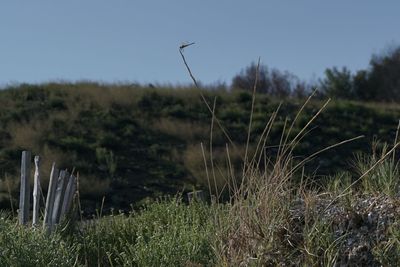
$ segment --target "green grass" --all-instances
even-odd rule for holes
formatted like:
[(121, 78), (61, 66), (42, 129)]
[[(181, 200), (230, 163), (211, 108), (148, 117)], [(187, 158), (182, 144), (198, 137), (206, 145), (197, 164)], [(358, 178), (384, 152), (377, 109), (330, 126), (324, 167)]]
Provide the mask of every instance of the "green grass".
[(73, 229), (66, 232), (62, 229), (58, 229), (55, 233), (48, 236), (40, 229), (33, 229), (17, 225), (13, 218), (0, 218), (0, 266), (72, 266), (76, 265), (97, 266), (186, 266), (190, 265), (211, 266), (216, 264), (216, 258), (213, 247), (216, 241), (216, 216), (221, 216), (224, 212), (222, 207), (210, 206), (204, 203), (192, 202), (189, 206), (176, 199), (164, 199), (164, 200), (148, 204), (139, 211), (128, 214), (120, 214), (107, 216), (83, 223), (77, 223)]
[(376, 245), (373, 251), (374, 255), (382, 264), (384, 266), (398, 265), (400, 262), (400, 223), (398, 219), (388, 228), (388, 238), (384, 241), (381, 242)]
[(216, 214), (214, 208), (205, 204), (195, 202), (187, 205), (176, 199), (161, 201), (146, 205), (140, 212), (133, 212), (128, 215), (120, 214), (105, 217), (87, 224), (79, 232), (74, 235), (74, 241), (82, 245), (81, 250), (82, 260), (90, 265), (100, 265), (131, 266), (184, 266), (190, 263), (208, 265), (213, 265), (215, 258), (213, 247), (216, 231), (214, 221)]
[(41, 229), (32, 229), (18, 226), (16, 221), (3, 215), (0, 219), (0, 265), (5, 266), (72, 266), (76, 263), (78, 259), (77, 257), (80, 245), (78, 244), (71, 244), (65, 241), (58, 233), (48, 237)]
[[(147, 88), (134, 85), (108, 85), (93, 83), (48, 83), (35, 85), (23, 84), (0, 91), (0, 177), (8, 176), (11, 181), (18, 179), (18, 169), (21, 150), (27, 149), (42, 156), (43, 188), (46, 192), (50, 168), (53, 161), (57, 162), (60, 168), (76, 168), (80, 173), (82, 189), (82, 201), (85, 212), (94, 213), (103, 196), (106, 195), (105, 210), (112, 208), (128, 210), (131, 203), (136, 204), (148, 197), (156, 197), (194, 188), (207, 190), (207, 179), (202, 170), (202, 156), (199, 148), (201, 141), (208, 149), (211, 115), (199, 96), (199, 91), (192, 88)], [(388, 108), (379, 104), (340, 101), (331, 103), (312, 125), (310, 134), (305, 136), (295, 149), (294, 154), (300, 159), (327, 146), (358, 135), (365, 135), (365, 138), (325, 152), (304, 166), (307, 173), (312, 173), (317, 169), (320, 174), (333, 174), (347, 169), (354, 153), (368, 153), (371, 142), (376, 135), (384, 142), (393, 142), (400, 109), (394, 105)], [(235, 145), (230, 150), (236, 173), (240, 173), (240, 165), (245, 149), (252, 97), (249, 92), (202, 91), (209, 104), (216, 98), (216, 114)], [(255, 101), (251, 136), (250, 140), (256, 140), (261, 135), (265, 125), (279, 104), (279, 100), (259, 95)], [(277, 146), (285, 123), (291, 123), (302, 104), (302, 99), (288, 99), (282, 104), (266, 145)], [(216, 124), (213, 133), (213, 159), (217, 168), (218, 185), (223, 185), (226, 168), (225, 145), (231, 143)], [(294, 125), (291, 136), (296, 135), (322, 105), (320, 101), (312, 99)], [(18, 182), (10, 182), (14, 203), (18, 197)], [(0, 208), (10, 208), (9, 199), (2, 198)], [(6, 186), (0, 186), (0, 194), (9, 195)], [(268, 157), (276, 155), (276, 147), (268, 150)], [(255, 149), (256, 143), (250, 142), (250, 149)]]
[[(61, 225), (53, 235), (47, 235), (40, 229), (33, 229), (17, 225), (15, 219), (3, 213), (0, 220), (0, 266), (15, 266), (269, 266), (284, 265), (307, 266), (333, 266), (347, 255), (347, 238), (356, 236), (363, 226), (373, 233), (378, 227), (368, 224), (368, 211), (358, 209), (358, 204), (371, 199), (388, 198), (396, 209), (400, 204), (397, 195), (399, 179), (396, 155), (390, 152), (386, 145), (375, 146), (371, 156), (358, 156), (354, 165), (345, 156), (368, 150), (362, 146), (368, 139), (347, 144), (328, 151), (310, 162), (307, 156), (335, 143), (363, 133), (372, 138), (375, 128), (386, 138), (394, 138), (393, 128), (389, 127), (400, 111), (395, 108), (386, 111), (379, 106), (371, 106), (350, 102), (335, 103), (314, 120), (313, 115), (319, 113), (323, 104), (316, 101), (302, 108), (302, 103), (295, 100), (282, 104), (278, 110), (278, 102), (263, 96), (255, 102), (253, 111), (249, 93), (205, 92), (208, 102), (216, 98), (218, 103), (216, 114), (231, 135), (233, 143), (228, 140), (217, 126), (209, 133), (210, 115), (196, 95), (197, 91), (144, 89), (127, 86), (109, 86), (90, 84), (48, 84), (10, 89), (0, 93), (0, 120), (4, 137), (1, 141), (0, 168), (15, 178), (18, 158), (17, 148), (27, 148), (44, 155), (44, 166), (56, 158), (61, 166), (72, 164), (80, 170), (81, 182), (80, 193), (84, 207), (94, 210), (94, 203), (100, 203), (101, 196), (106, 194), (106, 206), (120, 208), (122, 212), (114, 212), (88, 220), (72, 220)], [(385, 265), (398, 264), (399, 240), (398, 219), (392, 217), (384, 227), (383, 237), (375, 241), (372, 234), (365, 236), (373, 262)], [(187, 205), (181, 197), (160, 197), (166, 194), (175, 195), (178, 190), (185, 191), (199, 187), (207, 190), (208, 178), (212, 184), (211, 194), (222, 193), (209, 203), (193, 202)], [(339, 174), (321, 179), (309, 172), (318, 166), (323, 174), (331, 168)], [(247, 144), (246, 128), (251, 114), (253, 118)], [(213, 143), (204, 142), (204, 160), (199, 143), (209, 139), (211, 134)], [(148, 196), (157, 197), (158, 201), (144, 201)], [(360, 123), (363, 114), (371, 115)], [(16, 187), (15, 179), (6, 182)], [(349, 171), (341, 172), (343, 165)]]
[(375, 150), (378, 149), (374, 146), (373, 153), (371, 156), (365, 155), (357, 155), (356, 160), (356, 165), (360, 174), (367, 173), (362, 179), (361, 182), (364, 191), (370, 193), (383, 193), (390, 196), (394, 196), (397, 194), (400, 187), (400, 181), (399, 177), (400, 173), (398, 161), (392, 159), (395, 158), (395, 151), (389, 155), (388, 155), (389, 159), (384, 161), (376, 166), (373, 170), (369, 171), (370, 167), (379, 162), (388, 152), (388, 146), (384, 145), (380, 152)]
[[(298, 189), (288, 180), (282, 181), (276, 174), (285, 176), (281, 169), (277, 174), (270, 173), (269, 178), (257, 172), (251, 173), (253, 184), (246, 184), (246, 192), (242, 195), (237, 195), (232, 203), (210, 204), (196, 201), (189, 204), (182, 202), (179, 196), (172, 198), (165, 198), (145, 204), (140, 210), (97, 217), (84, 222), (76, 221), (67, 226), (63, 224), (55, 233), (48, 235), (41, 230), (18, 225), (15, 219), (5, 212), (0, 215), (0, 265), (5, 266), (240, 266), (270, 266), (286, 264), (293, 264), (297, 266), (334, 266), (340, 258), (349, 233), (337, 234), (337, 221), (325, 216), (319, 207), (321, 195), (337, 196), (343, 187), (332, 187), (333, 191), (317, 191), (303, 187)], [(400, 241), (399, 220), (394, 218), (385, 231), (379, 242), (372, 242), (371, 252), (375, 261), (386, 266), (395, 266), (399, 263)], [(362, 187), (354, 186), (350, 199), (354, 200), (368, 194)], [(373, 195), (386, 196), (385, 192), (376, 190)], [(355, 207), (338, 204), (350, 211)], [(398, 200), (394, 204), (400, 206)], [(335, 178), (342, 179), (342, 175)]]

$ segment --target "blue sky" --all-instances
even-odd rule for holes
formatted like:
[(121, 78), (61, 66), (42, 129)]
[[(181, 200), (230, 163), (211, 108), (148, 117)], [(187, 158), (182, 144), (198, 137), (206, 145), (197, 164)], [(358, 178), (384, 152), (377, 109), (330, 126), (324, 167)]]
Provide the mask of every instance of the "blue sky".
[(400, 44), (400, 15), (400, 1), (346, 0), (326, 1), (314, 0), (294, 1), (276, 0), (254, 1), (213, 0), (191, 1), (176, 0), (152, 1), (117, 0), (19, 1), (4, 0), (0, 5), (0, 84), (23, 82), (33, 83), (62, 80), (93, 80), (105, 82), (129, 82), (187, 84), (190, 80), (179, 55), (178, 48), (182, 42), (193, 41), (197, 44), (185, 50), (185, 55), (197, 79), (207, 84), (218, 82), (229, 82), (236, 73), (260, 57), (263, 64), (282, 70), (287, 70), (308, 81), (321, 77), (325, 68), (347, 66), (353, 71), (367, 67), (372, 54), (380, 52), (388, 46)]

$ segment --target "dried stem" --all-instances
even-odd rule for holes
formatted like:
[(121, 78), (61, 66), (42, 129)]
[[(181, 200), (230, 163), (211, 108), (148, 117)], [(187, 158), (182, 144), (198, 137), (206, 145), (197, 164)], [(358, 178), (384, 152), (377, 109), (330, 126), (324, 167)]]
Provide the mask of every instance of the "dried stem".
[(183, 54), (183, 51), (186, 46), (180, 46), (179, 51), (183, 60), (184, 63), (188, 71), (190, 76), (194, 83), (197, 88), (199, 88), (198, 84), (194, 76), (191, 71), (190, 67), (189, 67)]
[[(213, 111), (213, 110), (203, 94), (200, 91), (200, 95), (207, 108), (212, 115), (215, 121), (228, 140), (231, 145), (237, 150), (237, 146), (235, 144), (232, 140), (220, 121), (218, 119), (215, 115)], [(181, 46), (179, 50), (181, 56), (185, 66), (196, 88), (200, 90), (200, 87), (189, 66), (183, 53), (183, 48), (187, 47), (185, 46)]]
[(246, 167), (248, 163), (248, 151), (250, 139), (252, 123), (253, 117), (254, 109), (256, 94), (257, 85), (259, 77), (260, 58), (259, 57), (256, 69), (254, 85), (253, 87), (252, 102), (250, 116), (249, 122), (247, 139), (246, 143), (245, 154), (243, 171), (243, 175), (246, 171)]

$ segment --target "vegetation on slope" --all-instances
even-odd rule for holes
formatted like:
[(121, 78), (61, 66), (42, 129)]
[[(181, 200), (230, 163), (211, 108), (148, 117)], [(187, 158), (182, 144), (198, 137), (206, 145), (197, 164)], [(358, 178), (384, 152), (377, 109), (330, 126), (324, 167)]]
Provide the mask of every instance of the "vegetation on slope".
[[(243, 153), (229, 153), (230, 149), (235, 150), (233, 143), (225, 147), (226, 154), (222, 155), (224, 137), (217, 129), (213, 134), (214, 153), (205, 160), (211, 166), (209, 174), (216, 183), (218, 179), (226, 183), (228, 201), (220, 203), (218, 197), (209, 203), (191, 202), (187, 205), (180, 196), (148, 203), (139, 210), (102, 216), (89, 220), (78, 221), (74, 217), (60, 225), (55, 233), (48, 235), (40, 229), (29, 229), (15, 224), (15, 219), (4, 213), (0, 216), (0, 264), (15, 266), (51, 266), (55, 265), (80, 266), (259, 266), (289, 265), (304, 266), (397, 266), (400, 262), (400, 223), (397, 215), (400, 210), (400, 186), (398, 161), (396, 157), (397, 139), (394, 146), (373, 146), (372, 156), (359, 155), (354, 162), (354, 170), (342, 172), (316, 185), (318, 177), (307, 174), (307, 162), (295, 156), (305, 151), (315, 152), (300, 144), (309, 140), (316, 143), (319, 137), (308, 139), (312, 134), (306, 135), (308, 126), (321, 124), (333, 127), (324, 117), (314, 120), (313, 114), (318, 114), (322, 105), (316, 101), (295, 115), (296, 102), (279, 107), (281, 113), (271, 111), (272, 122), (259, 129), (256, 124), (262, 121), (260, 110), (278, 106), (272, 99), (260, 99), (256, 106), (254, 125), (249, 148), (240, 147), (236, 150)], [(75, 129), (86, 129), (88, 135), (76, 135), (77, 139), (83, 138), (90, 145), (78, 152), (85, 154), (83, 168), (88, 164), (88, 176), (96, 168), (87, 161), (91, 155), (101, 164), (99, 153), (103, 155), (105, 170), (111, 182), (121, 184), (123, 176), (118, 171), (118, 156), (123, 155), (122, 148), (113, 150), (111, 146), (96, 146), (96, 135), (108, 129), (102, 124), (108, 116), (103, 116), (90, 127), (67, 127), (71, 132)], [(155, 116), (144, 112), (130, 122), (137, 126), (135, 133), (139, 134), (146, 130), (147, 138), (155, 138), (149, 135), (158, 133), (158, 138), (164, 137), (160, 119), (173, 118), (176, 123), (185, 118), (161, 115)], [(231, 126), (239, 114), (224, 117), (222, 112), (238, 102), (223, 102), (227, 100), (242, 99), (245, 95), (214, 92), (206, 97), (212, 99), (214, 94), (222, 104), (218, 114), (225, 118), (225, 126), (230, 132), (238, 130)], [(135, 91), (138, 100), (126, 112), (132, 116), (135, 105), (147, 97), (156, 98), (161, 104), (164, 98), (172, 101), (182, 98), (181, 91)], [(59, 146), (61, 133), (49, 147), (48, 139), (44, 139), (49, 151), (56, 148), (65, 153), (67, 159), (79, 146), (70, 146), (80, 142), (71, 142), (65, 147)], [(183, 143), (182, 152), (188, 144), (181, 136), (181, 132), (174, 129), (166, 140), (177, 140), (176, 144)], [(354, 103), (345, 103), (344, 107), (339, 104), (333, 106), (343, 112), (346, 106), (358, 107), (357, 112), (371, 108)], [(247, 138), (242, 135), (246, 130), (231, 136), (236, 145)], [(335, 136), (323, 139), (328, 142), (345, 136), (342, 131), (337, 131)], [(122, 135), (126, 126), (123, 122), (113, 131)], [(221, 170), (224, 158), (228, 162), (225, 172)], [(165, 110), (160, 103), (157, 109), (152, 109), (155, 113)], [(198, 118), (199, 123), (208, 120), (205, 112), (204, 118)], [(101, 89), (107, 92), (126, 88)], [(71, 125), (82, 116), (72, 117)], [(381, 111), (384, 117), (391, 113)], [(50, 94), (58, 90), (44, 91)], [(140, 111), (145, 110), (146, 105), (141, 106)], [(175, 157), (179, 160), (179, 149)], [(44, 122), (40, 129), (46, 129)], [(87, 119), (87, 124), (94, 122)], [(149, 152), (142, 149), (142, 154)]]
[[(208, 191), (201, 146), (203, 142), (206, 158), (210, 158), (209, 147), (211, 114), (199, 96), (199, 90), (187, 88), (145, 88), (134, 85), (104, 85), (93, 83), (50, 83), (37, 85), (23, 84), (0, 91), (0, 176), (1, 204), (3, 208), (10, 208), (9, 187), (16, 207), (18, 197), (19, 163), (21, 150), (27, 149), (43, 157), (43, 189), (46, 193), (48, 172), (53, 161), (61, 168), (75, 168), (79, 171), (82, 202), (86, 211), (93, 212), (105, 194), (105, 207), (128, 210), (131, 204), (135, 205), (147, 197), (154, 197), (199, 188)], [(400, 108), (377, 104), (366, 104), (344, 101), (331, 103), (311, 126), (312, 132), (304, 137), (295, 150), (295, 155), (301, 159), (325, 147), (362, 134), (365, 138), (328, 151), (305, 166), (307, 173), (331, 174), (344, 170), (354, 171), (349, 163), (357, 152), (369, 152), (371, 141), (377, 136), (384, 141), (394, 140)], [(218, 91), (202, 91), (210, 105), (216, 100), (216, 115), (234, 143), (230, 150), (231, 161), (239, 174), (244, 154), (252, 97), (250, 93), (241, 91), (230, 92)], [(304, 101), (296, 98), (283, 101), (267, 143), (266, 156), (274, 156), (277, 151), (282, 129), (292, 121)], [(225, 151), (227, 143), (232, 145), (215, 122), (213, 133), (213, 157), (217, 187), (221, 188), (225, 183), (227, 168)], [(272, 113), (278, 108), (280, 101), (261, 94), (256, 100), (252, 128), (251, 141), (261, 134)], [(319, 101), (314, 101), (307, 106), (294, 126), (292, 135), (296, 135), (322, 105)], [(250, 150), (255, 149), (255, 143), (250, 143)]]
[[(399, 168), (388, 168), (393, 162), (390, 158), (380, 157), (382, 165), (362, 177), (359, 183), (351, 185), (347, 175), (339, 175), (323, 190), (294, 186), (288, 174), (292, 169), (283, 169), (280, 160), (274, 162), (268, 172), (251, 169), (246, 176), (244, 186), (235, 190), (230, 203), (221, 204), (213, 203), (209, 204), (195, 201), (185, 205), (180, 196), (147, 203), (138, 211), (101, 216), (89, 221), (69, 221), (59, 227), (55, 233), (48, 235), (40, 229), (33, 229), (17, 225), (15, 219), (3, 212), (0, 217), (0, 264), (6, 266), (189, 266), (275, 266), (280, 265), (303, 266), (396, 266), (400, 263), (400, 222), (397, 215), (400, 210), (400, 180), (396, 182), (389, 192), (373, 186), (378, 178), (381, 185), (390, 178), (382, 173), (399, 175)], [(370, 164), (359, 167), (370, 169), (375, 163)], [(282, 160), (292, 160), (288, 157)]]

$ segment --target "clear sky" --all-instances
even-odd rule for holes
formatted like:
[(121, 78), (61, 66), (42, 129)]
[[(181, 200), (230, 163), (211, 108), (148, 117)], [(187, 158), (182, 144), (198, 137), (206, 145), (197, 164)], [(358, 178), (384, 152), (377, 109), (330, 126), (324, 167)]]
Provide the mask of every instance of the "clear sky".
[(0, 6), (0, 84), (23, 82), (31, 83), (62, 80), (93, 80), (107, 82), (129, 82), (187, 84), (190, 80), (178, 52), (179, 45), (185, 41), (196, 42), (195, 46), (185, 49), (185, 55), (197, 79), (207, 84), (218, 82), (230, 82), (233, 76), (259, 57), (267, 66), (289, 71), (308, 81), (322, 76), (325, 68), (335, 66), (347, 66), (353, 71), (367, 67), (372, 54), (381, 52), (387, 46), (400, 44), (400, 1), (352, 0), (323, 1), (319, 0), (263, 0), (236, 1), (232, 0), (156, 0), (67, 0), (63, 1), (45, 0), (26, 1), (2, 0)]

